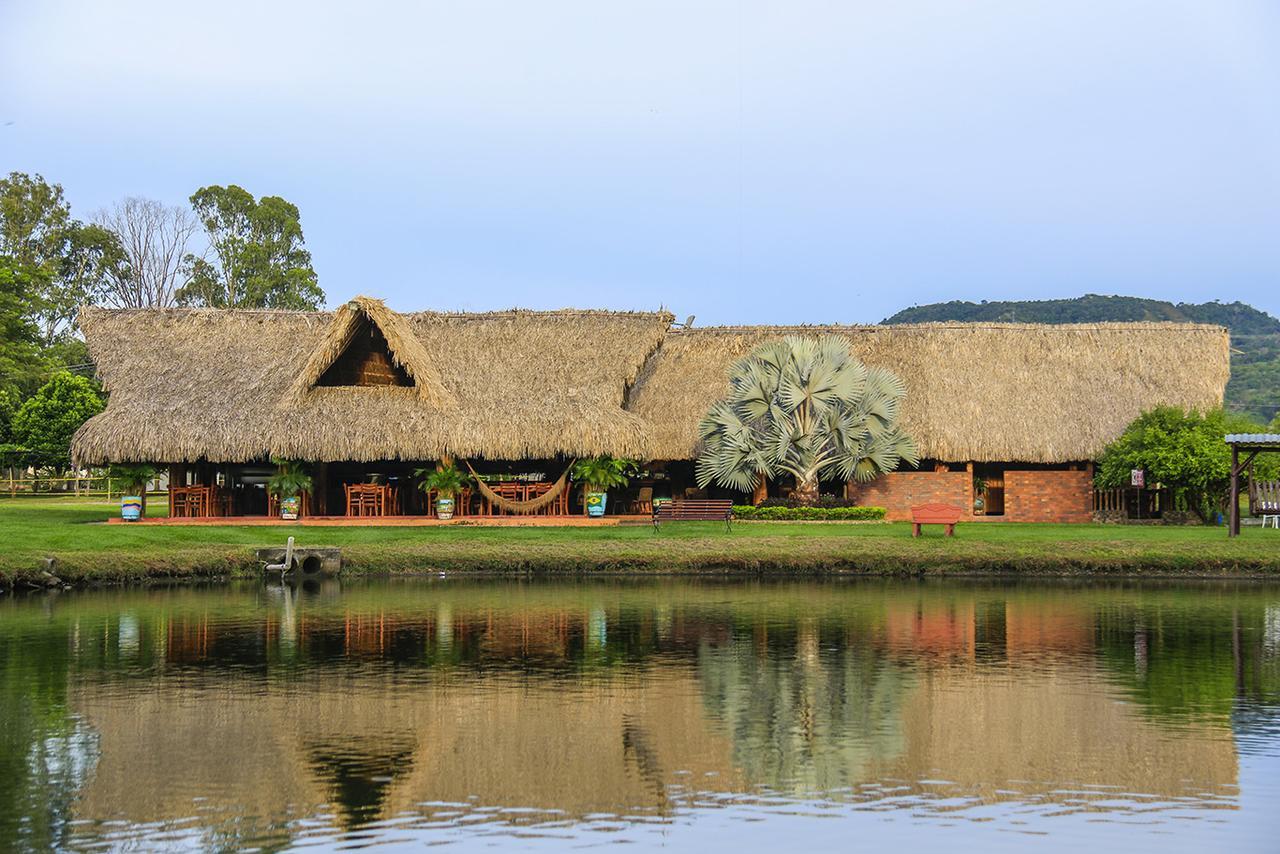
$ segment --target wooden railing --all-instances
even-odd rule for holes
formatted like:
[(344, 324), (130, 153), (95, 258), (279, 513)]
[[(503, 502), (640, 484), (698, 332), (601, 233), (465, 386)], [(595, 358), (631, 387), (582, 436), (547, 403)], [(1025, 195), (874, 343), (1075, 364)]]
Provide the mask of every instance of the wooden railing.
[(1093, 489), (1092, 508), (1094, 512), (1124, 512), (1131, 518), (1159, 518), (1166, 511), (1184, 511), (1188, 509), (1185, 500), (1176, 496), (1167, 488), (1152, 488), (1120, 487), (1119, 488)]
[[(16, 477), (11, 475), (0, 479), (0, 498), (14, 498), (22, 496), (66, 496), (110, 498), (123, 495), (126, 489), (120, 479), (107, 476), (34, 476)], [(163, 493), (158, 480), (149, 483), (147, 493)]]

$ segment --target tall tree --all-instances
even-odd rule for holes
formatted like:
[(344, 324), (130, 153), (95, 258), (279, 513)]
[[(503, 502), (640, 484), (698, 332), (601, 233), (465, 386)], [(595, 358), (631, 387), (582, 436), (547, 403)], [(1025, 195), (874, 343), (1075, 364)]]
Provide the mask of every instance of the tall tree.
[(238, 185), (203, 187), (191, 197), (192, 206), (208, 237), (210, 255), (208, 259), (189, 256), (190, 280), (178, 293), (179, 303), (224, 308), (255, 308), (318, 309), (326, 297), (318, 284), (304, 241), (298, 207), (279, 197), (269, 196), (258, 199)]
[(0, 253), (15, 259), (20, 266), (41, 267), (61, 257), (66, 228), (71, 224), (70, 208), (63, 196), (63, 190), (60, 184), (50, 184), (40, 175), (33, 176), (14, 171), (0, 181)]
[(38, 324), (45, 344), (51, 343), (70, 330), (79, 306), (98, 299), (105, 285), (108, 272), (119, 259), (119, 243), (109, 230), (74, 220), (59, 184), (50, 184), (41, 176), (14, 172), (0, 181), (0, 254), (10, 258), (32, 275), (37, 288), (31, 295), (29, 313)]
[(12, 396), (5, 389), (0, 389), (0, 444), (8, 443), (11, 439), (12, 419), (16, 411), (16, 404)]
[(15, 397), (34, 388), (43, 366), (39, 345), (40, 335), (31, 315), (32, 303), (45, 275), (43, 271), (21, 265), (15, 258), (0, 254), (0, 389)]
[(95, 214), (95, 224), (115, 234), (119, 247), (119, 255), (108, 268), (107, 286), (103, 297), (106, 302), (124, 308), (168, 307), (175, 303), (177, 293), (187, 284), (191, 266), (187, 261), (192, 240), (201, 227), (200, 222), (184, 207), (166, 205), (159, 201), (138, 197), (129, 197)]

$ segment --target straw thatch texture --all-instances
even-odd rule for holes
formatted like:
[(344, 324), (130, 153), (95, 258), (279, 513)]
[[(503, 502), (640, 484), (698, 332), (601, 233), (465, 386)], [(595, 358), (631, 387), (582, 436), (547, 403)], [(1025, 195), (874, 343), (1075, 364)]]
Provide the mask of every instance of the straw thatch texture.
[(1049, 463), (1092, 459), (1142, 411), (1160, 403), (1200, 408), (1220, 405), (1229, 373), (1228, 334), (1218, 326), (1164, 323), (1064, 325), (942, 323), (861, 327), (758, 327), (712, 328), (670, 333), (630, 394), (630, 409), (649, 422), (656, 458), (690, 458), (697, 454), (697, 424), (714, 401), (726, 394), (729, 367), (762, 342), (788, 334), (836, 333), (847, 337), (860, 360), (896, 371), (907, 383), (908, 393), (902, 409), (904, 425), (917, 442), (923, 457), (952, 461), (1016, 461)]
[[(396, 314), (372, 300), (359, 300), (336, 314), (237, 310), (84, 310), (81, 321), (91, 353), (110, 398), (107, 409), (84, 425), (73, 440), (73, 455), (80, 464), (132, 461), (177, 462), (191, 461), (240, 462), (273, 455), (310, 460), (436, 459), (443, 455), (511, 459), (608, 454), (649, 457), (646, 424), (623, 408), (625, 391), (664, 336), (673, 317), (666, 313), (584, 311)], [(341, 343), (359, 316), (369, 317), (385, 335), (393, 357), (414, 379), (415, 387), (310, 387), (342, 350)]]
[(314, 349), (283, 402), (287, 405), (298, 405), (317, 384), (323, 375), (352, 343), (355, 336), (371, 322), (380, 330), (387, 343), (393, 364), (403, 369), (413, 381), (419, 397), (440, 410), (455, 406), (458, 402), (444, 384), (440, 374), (421, 341), (417, 339), (403, 317), (386, 308), (382, 301), (364, 297), (356, 297), (337, 311), (321, 341)]

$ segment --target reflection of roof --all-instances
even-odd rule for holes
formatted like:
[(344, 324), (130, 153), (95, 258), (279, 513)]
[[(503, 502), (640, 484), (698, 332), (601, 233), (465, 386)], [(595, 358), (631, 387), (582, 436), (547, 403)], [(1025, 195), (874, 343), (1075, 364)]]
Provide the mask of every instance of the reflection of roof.
[[(304, 669), (287, 682), (267, 687), (242, 673), (191, 674), (129, 693), (113, 682), (81, 684), (71, 692), (70, 707), (101, 735), (97, 771), (76, 802), (77, 818), (145, 822), (183, 819), (198, 813), (205, 822), (238, 821), (279, 828), (300, 815), (328, 813), (362, 821), (420, 812), (424, 803), (561, 812), (570, 821), (594, 814), (665, 813), (679, 792), (743, 793), (763, 786), (786, 792), (791, 778), (749, 779), (734, 761), (735, 749), (760, 721), (760, 707), (743, 708), (738, 718), (709, 714), (696, 670), (679, 666), (575, 681), (440, 671), (381, 673), (375, 669)], [(1234, 743), (1214, 726), (1193, 724), (1170, 733), (1115, 697), (1110, 684), (1091, 670), (1058, 663), (1019, 672), (954, 663), (919, 669), (902, 697), (872, 697), (901, 724), (892, 751), (853, 751), (845, 786), (892, 782), (893, 792), (999, 801), (1061, 801), (1063, 790), (1109, 787), (1108, 791), (1184, 798), (1187, 808), (1210, 802), (1238, 780)], [(820, 757), (835, 755), (859, 738), (807, 702), (797, 702), (774, 724), (777, 731), (798, 734), (777, 745), (789, 753), (771, 767), (799, 773)], [(788, 665), (769, 670), (786, 696), (817, 697), (835, 675), (830, 669)], [(751, 638), (742, 637), (743, 648), (717, 661), (752, 676)]]

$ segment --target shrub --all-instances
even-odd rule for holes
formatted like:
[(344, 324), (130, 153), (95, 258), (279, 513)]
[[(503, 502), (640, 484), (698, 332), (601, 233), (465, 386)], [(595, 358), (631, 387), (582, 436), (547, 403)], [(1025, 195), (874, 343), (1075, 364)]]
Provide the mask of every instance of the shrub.
[(885, 508), (870, 506), (815, 507), (809, 506), (737, 506), (733, 507), (735, 518), (741, 520), (782, 521), (865, 521), (882, 520), (886, 514)]
[(838, 508), (858, 506), (855, 500), (832, 494), (821, 494), (813, 504), (805, 505), (793, 497), (783, 498), (767, 498), (756, 506), (763, 507), (800, 507), (809, 506), (821, 508)]

